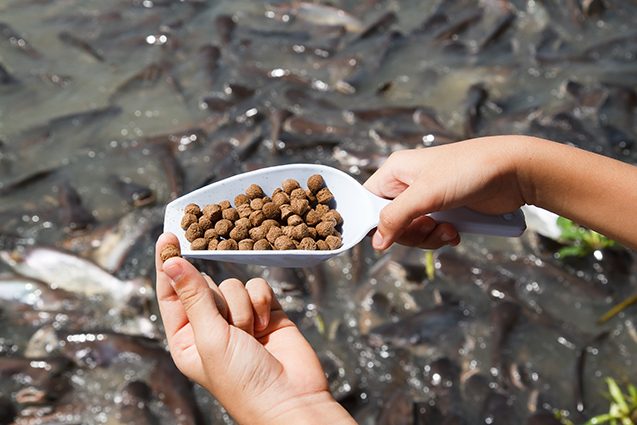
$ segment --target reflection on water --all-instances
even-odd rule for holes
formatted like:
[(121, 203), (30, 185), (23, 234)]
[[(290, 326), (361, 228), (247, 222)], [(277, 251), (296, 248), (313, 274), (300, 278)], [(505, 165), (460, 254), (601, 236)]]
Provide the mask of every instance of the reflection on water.
[[(347, 1), (332, 3), (171, 0), (56, 1), (2, 0), (0, 4), (0, 318), (0, 415), (16, 423), (230, 423), (229, 417), (200, 387), (193, 392), (166, 355), (151, 282), (153, 244), (162, 227), (163, 205), (178, 195), (235, 173), (270, 165), (307, 161), (337, 166), (363, 181), (391, 151), (442, 144), (480, 135), (510, 133), (539, 135), (635, 163), (637, 47), (637, 5), (617, 0), (595, 1)], [(335, 396), (363, 424), (520, 423), (544, 410), (561, 409), (578, 421), (604, 410), (603, 376), (637, 381), (633, 360), (637, 347), (634, 311), (628, 310), (602, 327), (595, 321), (609, 306), (636, 291), (632, 253), (611, 251), (565, 265), (553, 259), (547, 244), (530, 233), (519, 241), (467, 237), (460, 248), (437, 252), (437, 277), (427, 280), (422, 251), (394, 247), (387, 254), (374, 253), (367, 240), (349, 252), (312, 269), (284, 270), (199, 262), (214, 279), (262, 275), (270, 281), (287, 310), (319, 353)]]

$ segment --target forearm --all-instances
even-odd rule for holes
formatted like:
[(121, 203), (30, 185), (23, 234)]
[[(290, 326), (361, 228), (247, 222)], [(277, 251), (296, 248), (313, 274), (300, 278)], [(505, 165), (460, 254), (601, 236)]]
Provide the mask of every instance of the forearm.
[(633, 249), (637, 249), (637, 167), (599, 155), (565, 145), (534, 138), (520, 136), (518, 141), (522, 147), (518, 156), (518, 178), (524, 199), (527, 203), (549, 210), (595, 230)]

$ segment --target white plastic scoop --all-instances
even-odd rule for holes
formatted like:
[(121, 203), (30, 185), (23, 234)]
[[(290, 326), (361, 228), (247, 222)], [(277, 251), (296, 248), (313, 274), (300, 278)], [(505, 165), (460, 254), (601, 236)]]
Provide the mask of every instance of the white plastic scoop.
[[(234, 176), (201, 188), (172, 201), (166, 208), (164, 226), (164, 231), (173, 233), (179, 238), (182, 256), (237, 263), (284, 267), (309, 267), (352, 248), (366, 236), (370, 230), (377, 226), (381, 209), (391, 201), (377, 196), (366, 189), (351, 176), (337, 169), (323, 165), (307, 164), (291, 164), (260, 169)], [(336, 202), (336, 208), (343, 218), (342, 232), (343, 244), (338, 250), (320, 251), (297, 250), (247, 251), (229, 250), (225, 251), (191, 250), (180, 223), (186, 206), (191, 203), (202, 206), (228, 199), (232, 203), (236, 195), (244, 192), (248, 186), (254, 183), (262, 187), (266, 194), (270, 194), (286, 179), (294, 178), (305, 188), (308, 177), (315, 174), (320, 174), (333, 194)], [(429, 215), (439, 222), (452, 223), (459, 232), (511, 237), (520, 236), (526, 227), (523, 213), (519, 210), (513, 213), (498, 216), (481, 214), (462, 208), (433, 213)]]

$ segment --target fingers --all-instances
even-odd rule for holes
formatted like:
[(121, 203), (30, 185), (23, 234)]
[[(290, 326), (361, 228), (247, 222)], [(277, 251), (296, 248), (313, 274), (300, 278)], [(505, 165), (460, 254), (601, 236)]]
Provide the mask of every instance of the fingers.
[(389, 204), (381, 210), (377, 230), (372, 239), (372, 243), (375, 249), (383, 250), (387, 248), (403, 234), (405, 230), (412, 221), (418, 217), (437, 209), (423, 194), (428, 193), (416, 183), (408, 187)]
[(251, 299), (247, 291), (242, 282), (237, 279), (227, 279), (220, 284), (219, 288), (228, 306), (229, 312), (229, 321), (235, 326), (252, 335), (254, 334), (254, 316)]
[(402, 164), (404, 155), (409, 155), (410, 150), (392, 153), (385, 162), (364, 184), (367, 189), (378, 196), (389, 199), (393, 199), (405, 190), (413, 181), (415, 176), (411, 174), (410, 169)]
[[(223, 331), (227, 331), (228, 326), (217, 308), (211, 291), (206, 280), (191, 263), (181, 257), (173, 257), (164, 262), (162, 269), (164, 274), (171, 279), (172, 286), (182, 306), (188, 321), (192, 327), (197, 345), (209, 347), (211, 342), (223, 339)], [(176, 325), (172, 317), (162, 312), (162, 316), (165, 324), (168, 322), (173, 332)], [(216, 338), (209, 338), (212, 333)]]
[(265, 329), (269, 324), (273, 298), (274, 298), (272, 290), (266, 281), (261, 278), (255, 278), (248, 281), (245, 287), (251, 301), (255, 320), (255, 331), (260, 331)]
[(165, 233), (160, 236), (156, 244), (156, 253), (155, 257), (156, 271), (156, 292), (160, 311), (169, 344), (174, 334), (188, 322), (185, 311), (177, 295), (172, 286), (171, 279), (163, 271), (163, 262), (160, 257), (160, 253), (165, 246), (169, 244), (173, 244), (178, 245), (178, 240), (173, 234)]
[(208, 274), (201, 273), (212, 292), (216, 306), (222, 316), (225, 320), (229, 320), (229, 313), (227, 304), (225, 298), (216, 284)]
[(460, 241), (459, 236), (454, 226), (448, 223), (436, 223), (431, 217), (423, 216), (415, 219), (407, 228), (396, 241), (403, 245), (416, 247), (424, 249), (436, 249), (446, 245), (456, 246)]

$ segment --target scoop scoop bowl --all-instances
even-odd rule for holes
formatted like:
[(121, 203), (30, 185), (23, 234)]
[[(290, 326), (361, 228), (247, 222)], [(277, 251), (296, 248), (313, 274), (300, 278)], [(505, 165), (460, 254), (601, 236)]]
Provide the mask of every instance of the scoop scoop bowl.
[[(351, 176), (337, 169), (328, 166), (312, 164), (290, 164), (261, 169), (233, 176), (203, 187), (176, 199), (167, 205), (165, 214), (164, 231), (175, 234), (179, 240), (182, 256), (187, 257), (247, 264), (283, 267), (309, 267), (317, 264), (351, 248), (362, 240), (371, 230), (377, 226), (381, 209), (391, 201), (377, 196), (370, 192)], [(342, 232), (343, 244), (339, 249), (326, 251), (292, 250), (253, 251), (227, 250), (223, 251), (211, 250), (191, 250), (180, 223), (186, 206), (191, 203), (202, 206), (227, 200), (232, 203), (236, 195), (242, 193), (252, 184), (260, 185), (266, 194), (270, 194), (287, 179), (295, 179), (305, 188), (308, 177), (319, 173), (334, 196), (337, 210), (343, 218)], [(453, 224), (460, 233), (473, 233), (487, 235), (511, 237), (520, 236), (526, 228), (524, 216), (521, 210), (502, 215), (485, 215), (463, 208), (459, 208), (430, 214), (437, 222), (447, 222)]]

